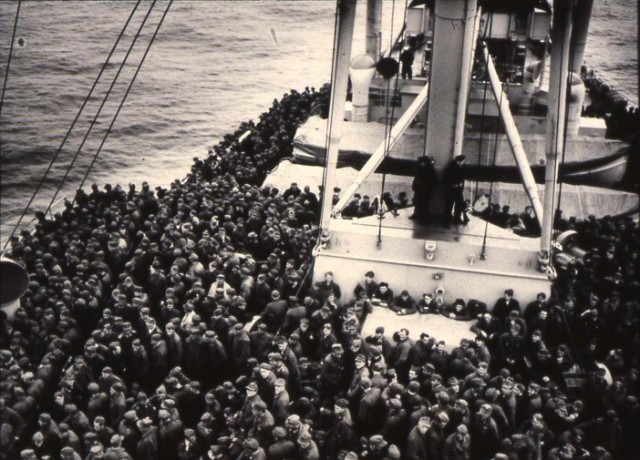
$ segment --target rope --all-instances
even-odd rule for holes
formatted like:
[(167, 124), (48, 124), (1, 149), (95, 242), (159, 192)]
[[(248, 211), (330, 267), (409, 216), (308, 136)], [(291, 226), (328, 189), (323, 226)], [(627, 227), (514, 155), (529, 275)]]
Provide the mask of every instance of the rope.
[[(484, 139), (485, 112), (486, 104), (486, 98), (488, 86), (487, 74), (487, 70), (485, 69), (483, 95), (483, 102), (481, 116), (480, 135), (478, 151), (478, 155), (477, 166), (479, 167), (481, 163), (483, 141)], [(486, 45), (487, 25), (485, 25), (483, 33), (482, 41), (488, 49), (488, 45)], [(478, 194), (479, 180), (476, 179), (474, 194), (474, 200)], [(492, 30), (493, 20), (493, 15), (490, 15), (488, 27)], [(471, 58), (475, 60), (475, 55)]]
[(7, 65), (6, 69), (3, 83), (2, 94), (0, 97), (0, 120), (6, 91), (10, 68), (12, 60), (13, 52), (14, 47), (17, 28), (21, 6), (21, 0), (19, 0), (18, 3), (15, 17), (13, 30), (11, 42), (8, 57)]
[[(78, 189), (82, 189), (83, 186), (104, 145), (109, 134), (126, 100), (144, 62), (153, 43), (168, 12), (174, 1), (175, 0), (170, 0), (168, 5), (162, 16), (139, 64), (133, 77), (121, 102), (115, 114), (91, 163)], [(154, 0), (153, 6), (157, 0)]]
[[(479, 167), (481, 164), (482, 154), (482, 150), (484, 135), (485, 114), (486, 100), (488, 82), (486, 79), (484, 82), (483, 97), (483, 102), (481, 116), (480, 133), (480, 137), (478, 147), (478, 153), (477, 166)], [(476, 179), (474, 194), (474, 198), (478, 196), (479, 180), (480, 179)]]
[[(43, 184), (50, 171), (62, 150), (82, 112), (89, 100), (96, 86), (98, 81), (106, 67), (117, 45), (124, 34), (131, 20), (141, 1), (142, 0), (138, 0), (125, 25), (121, 31), (109, 55), (103, 65), (90, 91), (85, 98), (82, 105), (65, 136), (61, 144), (52, 158), (48, 166), (35, 189), (31, 197), (20, 216), (4, 246), (3, 251), (5, 250), (9, 242), (16, 232)], [(47, 209), (49, 211), (62, 185), (61, 183), (56, 192)]]
[[(555, 226), (555, 220), (559, 207), (559, 203), (560, 199), (558, 197), (558, 204), (554, 212), (554, 216), (552, 216), (551, 224), (552, 234), (553, 235), (553, 230)], [(553, 188), (552, 192), (554, 197), (555, 197), (558, 184), (558, 178), (556, 174), (555, 180), (553, 182)], [(554, 150), (558, 143), (560, 134), (556, 128), (554, 139)], [(566, 142), (566, 117), (568, 113), (566, 103), (565, 104), (565, 123), (563, 135)], [(564, 53), (560, 52), (560, 69), (564, 68)], [(560, 104), (558, 104), (556, 111), (556, 120), (560, 120)], [(553, 247), (555, 246), (556, 238), (552, 236), (552, 244), (550, 246), (550, 253), (553, 253)], [(560, 49), (561, 51), (565, 45), (565, 34), (563, 33), (562, 45)], [(556, 170), (559, 171), (559, 166), (556, 158)], [(564, 154), (565, 150), (563, 141), (563, 162), (564, 160)], [(549, 254), (550, 262), (552, 259), (551, 254)], [(565, 103), (567, 100), (565, 94)], [(562, 187), (560, 182), (560, 191)], [(574, 10), (572, 6), (572, 13)]]
[[(126, 54), (103, 99), (100, 106), (97, 111), (92, 120), (89, 127), (68, 168), (63, 181), (67, 178), (69, 173), (80, 153), (106, 103), (132, 51), (150, 15), (156, 4), (157, 0), (154, 0), (146, 14), (128, 49)], [(79, 191), (81, 189), (95, 161), (95, 156), (94, 159), (90, 165), (78, 189)], [(107, 132), (108, 136), (111, 127), (110, 126)], [(98, 149), (97, 155), (98, 154), (102, 145)], [(75, 196), (74, 199), (72, 203), (75, 202)]]
[[(116, 40), (113, 45), (110, 52), (102, 66), (91, 88), (63, 140), (55, 156), (59, 154), (69, 137), (71, 132), (83, 111), (106, 68), (117, 47), (137, 9), (142, 0), (138, 0)], [(50, 211), (71, 170), (86, 139), (85, 135), (85, 139), (76, 153), (66, 171), (64, 176), (57, 187), (55, 192), (44, 214)], [(126, 61), (126, 56), (116, 76), (117, 78)], [(105, 97), (105, 102), (110, 92), (111, 87)], [(92, 121), (89, 131), (94, 126)], [(134, 43), (138, 36), (134, 37)]]
[[(391, 132), (392, 130), (390, 125), (393, 123), (395, 108), (390, 90), (390, 79), (387, 83), (387, 92), (385, 116), (385, 126), (384, 141), (385, 145), (384, 152), (384, 157), (386, 158), (389, 152)], [(377, 242), (377, 247), (380, 247), (382, 243), (382, 226), (384, 197), (386, 181), (386, 173), (383, 172), (381, 187), (381, 191), (379, 203), (379, 216)], [(396, 0), (393, 0), (392, 7), (390, 39), (390, 44), (389, 49), (391, 50), (392, 46), (395, 14)], [(399, 76), (398, 72), (395, 77), (394, 91), (393, 96), (397, 93)], [(404, 21), (406, 24), (406, 1), (405, 4), (405, 14)], [(391, 102), (391, 114), (389, 117), (389, 105)]]

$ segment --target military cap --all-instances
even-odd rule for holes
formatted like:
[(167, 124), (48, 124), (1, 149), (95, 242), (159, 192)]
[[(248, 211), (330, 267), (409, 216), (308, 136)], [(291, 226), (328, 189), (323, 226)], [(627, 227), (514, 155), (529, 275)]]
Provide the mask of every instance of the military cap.
[(161, 407), (163, 407), (167, 409), (171, 409), (176, 407), (176, 403), (175, 400), (169, 398), (162, 401)]
[(369, 441), (370, 445), (375, 446), (382, 446), (386, 444), (385, 440), (384, 440), (383, 436), (379, 435), (374, 435), (369, 438)]
[(398, 410), (399, 409), (402, 407), (402, 403), (397, 399), (396, 398), (392, 398), (388, 400), (388, 404), (390, 408)]
[(265, 411), (267, 408), (266, 404), (263, 401), (259, 400), (252, 404), (252, 409), (258, 410), (261, 411)]
[(120, 435), (118, 434), (114, 434), (110, 439), (110, 444), (114, 445), (122, 442), (124, 438)]
[(255, 451), (259, 449), (259, 445), (258, 441), (254, 438), (248, 438), (244, 440), (243, 445), (245, 448), (251, 451)]
[(258, 391), (258, 387), (256, 383), (254, 382), (250, 382), (246, 387), (247, 390), (254, 391)]

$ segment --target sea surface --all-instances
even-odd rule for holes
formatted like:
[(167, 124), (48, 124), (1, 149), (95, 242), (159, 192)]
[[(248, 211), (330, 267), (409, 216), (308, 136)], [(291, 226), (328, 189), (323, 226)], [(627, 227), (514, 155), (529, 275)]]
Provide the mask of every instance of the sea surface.
[[(188, 174), (193, 157), (206, 157), (208, 148), (245, 120), (255, 119), (288, 90), (322, 86), (330, 77), (335, 9), (335, 0), (289, 1), (199, 1), (175, 0), (84, 185), (123, 184), (149, 182), (152, 187), (165, 185)], [(134, 1), (45, 1), (23, 0), (0, 121), (0, 219), (2, 240), (7, 238), (61, 144), (133, 8)], [(634, 103), (637, 99), (636, 10), (635, 0), (596, 0), (586, 55), (587, 62)], [(46, 209), (78, 150), (100, 104), (152, 2), (143, 0), (86, 106), (23, 221), (28, 224), (37, 209)], [(57, 197), (73, 196), (103, 139), (139, 62), (168, 2), (161, 0), (154, 7), (111, 94)], [(0, 79), (4, 79), (18, 1), (2, 0), (0, 4)], [(399, 33), (405, 1), (385, 1), (383, 6), (383, 48)], [(358, 1), (353, 55), (363, 52), (366, 1)]]

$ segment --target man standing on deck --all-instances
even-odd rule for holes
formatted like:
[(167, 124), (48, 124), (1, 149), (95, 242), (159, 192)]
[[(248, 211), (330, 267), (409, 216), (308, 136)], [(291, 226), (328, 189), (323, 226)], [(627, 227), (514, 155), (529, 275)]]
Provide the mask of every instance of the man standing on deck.
[(410, 81), (412, 78), (412, 67), (414, 60), (414, 52), (410, 44), (406, 43), (403, 48), (403, 50), (400, 55), (400, 60), (402, 64), (401, 73), (402, 79), (408, 78)]
[(445, 224), (450, 226), (452, 219), (452, 214), (454, 223), (466, 225), (469, 221), (465, 209), (465, 203), (463, 194), (464, 190), (464, 185), (466, 177), (465, 164), (465, 156), (459, 154), (447, 167), (444, 173), (445, 191)]
[(436, 173), (434, 167), (434, 160), (430, 157), (424, 156), (418, 159), (418, 164), (412, 185), (412, 189), (414, 193), (413, 198), (414, 212), (410, 219), (414, 220), (419, 223), (425, 223), (429, 215), (430, 200), (436, 183)]

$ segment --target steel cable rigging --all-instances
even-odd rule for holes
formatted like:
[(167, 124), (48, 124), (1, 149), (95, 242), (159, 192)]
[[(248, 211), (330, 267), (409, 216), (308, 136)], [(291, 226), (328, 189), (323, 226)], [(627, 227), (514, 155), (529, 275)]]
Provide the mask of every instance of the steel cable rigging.
[[(4, 78), (3, 83), (2, 93), (0, 97), (0, 122), (1, 120), (2, 108), (3, 108), (9, 74), (12, 60), (13, 52), (19, 17), (21, 6), (21, 0), (19, 0), (16, 12), (13, 29), (11, 42), (8, 55), (7, 66), (5, 70), (5, 74)], [(0, 143), (0, 152), (1, 150), (1, 141)]]
[[(81, 189), (83, 186), (102, 149), (125, 102), (147, 56), (153, 43), (155, 40), (162, 24), (174, 1), (175, 0), (170, 0), (168, 5), (163, 14), (151, 38), (142, 58), (119, 106), (104, 136), (80, 185), (78, 188)], [(73, 202), (75, 202), (75, 196)]]
[[(4, 251), (17, 230), (42, 186), (68, 139), (86, 105), (91, 97), (96, 86), (113, 54), (130, 23), (141, 1), (142, 0), (138, 0), (127, 20), (124, 26), (120, 32), (107, 58), (103, 64), (89, 92), (85, 98), (79, 110), (56, 152), (50, 161), (48, 166), (35, 189), (30, 199), (21, 214), (3, 248)], [(55, 195), (48, 207), (47, 212), (50, 208), (55, 199)], [(62, 185), (61, 183), (56, 191), (56, 196)]]

